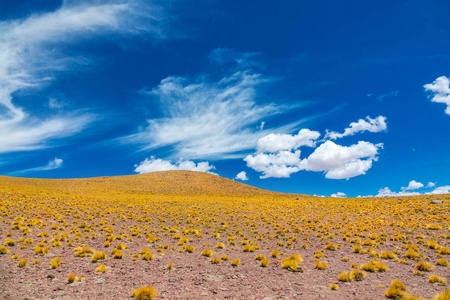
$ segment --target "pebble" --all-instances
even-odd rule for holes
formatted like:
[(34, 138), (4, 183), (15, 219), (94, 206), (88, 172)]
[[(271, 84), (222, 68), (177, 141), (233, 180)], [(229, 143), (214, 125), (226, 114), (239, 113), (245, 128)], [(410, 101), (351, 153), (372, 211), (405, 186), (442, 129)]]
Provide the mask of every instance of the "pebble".
[(52, 279), (56, 278), (55, 277), (55, 276), (51, 274), (47, 276), (47, 278)]

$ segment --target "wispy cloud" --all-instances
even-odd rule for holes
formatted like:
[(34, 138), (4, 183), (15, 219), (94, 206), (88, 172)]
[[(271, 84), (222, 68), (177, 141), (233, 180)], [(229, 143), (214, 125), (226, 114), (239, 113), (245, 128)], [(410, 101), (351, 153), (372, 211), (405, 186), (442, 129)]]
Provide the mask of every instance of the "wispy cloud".
[(54, 159), (49, 161), (47, 165), (39, 167), (32, 168), (14, 172), (10, 173), (10, 175), (14, 175), (28, 173), (32, 172), (47, 171), (57, 169), (61, 167), (63, 163), (63, 160), (58, 158), (54, 158)]
[[(158, 86), (144, 93), (159, 100), (163, 113), (161, 118), (148, 120), (148, 126), (139, 132), (120, 139), (121, 143), (133, 143), (141, 145), (141, 150), (170, 149), (166, 156), (176, 159), (226, 159), (243, 157), (245, 152), (255, 147), (258, 139), (272, 132), (289, 131), (296, 127), (305, 120), (287, 124), (281, 127), (268, 126), (271, 118), (275, 115), (284, 113), (302, 107), (304, 103), (289, 106), (271, 103), (261, 104), (257, 100), (261, 97), (259, 88), (263, 85), (269, 83), (271, 79), (254, 70), (248, 60), (251, 55), (242, 55), (238, 58), (232, 59), (228, 57), (229, 51), (222, 50), (213, 52), (211, 61), (219, 64), (220, 76), (215, 73), (202, 75), (194, 78), (170, 76), (161, 81)], [(261, 122), (265, 122), (265, 126), (260, 126)], [(223, 68), (226, 61), (226, 70)]]
[[(88, 61), (81, 56), (74, 56), (66, 55), (62, 49), (67, 45), (102, 35), (121, 34), (137, 34), (143, 32), (152, 32), (153, 36), (162, 37), (162, 33), (156, 25), (160, 17), (151, 13), (160, 11), (148, 6), (145, 2), (133, 1), (110, 3), (74, 1), (65, 1), (57, 11), (35, 14), (25, 19), (0, 22), (0, 131), (2, 135), (0, 139), (0, 153), (33, 150), (50, 146), (49, 141), (56, 139), (70, 136), (80, 132), (95, 120), (95, 116), (83, 110), (79, 110), (66, 113), (53, 111), (44, 116), (32, 114), (24, 107), (18, 106), (15, 102), (13, 96), (15, 92), (27, 89), (38, 89), (52, 82), (58, 73), (72, 69), (75, 65), (84, 64)], [(145, 18), (145, 23), (141, 22)]]

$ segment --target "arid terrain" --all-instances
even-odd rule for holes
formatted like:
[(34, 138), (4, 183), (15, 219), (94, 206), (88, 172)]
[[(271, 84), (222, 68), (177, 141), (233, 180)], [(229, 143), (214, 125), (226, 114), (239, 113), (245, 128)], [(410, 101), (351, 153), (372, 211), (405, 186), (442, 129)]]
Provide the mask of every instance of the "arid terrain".
[[(401, 280), (405, 289), (391, 289), (392, 297), (399, 299), (430, 299), (447, 289), (450, 276), (448, 261), (450, 257), (450, 194), (383, 198), (326, 198), (276, 193), (255, 188), (210, 174), (186, 171), (169, 171), (129, 176), (58, 180), (0, 177), (0, 299), (132, 299), (133, 291), (150, 285), (157, 291), (156, 299), (387, 299), (386, 294), (393, 280)], [(70, 274), (74, 282), (67, 282)]]

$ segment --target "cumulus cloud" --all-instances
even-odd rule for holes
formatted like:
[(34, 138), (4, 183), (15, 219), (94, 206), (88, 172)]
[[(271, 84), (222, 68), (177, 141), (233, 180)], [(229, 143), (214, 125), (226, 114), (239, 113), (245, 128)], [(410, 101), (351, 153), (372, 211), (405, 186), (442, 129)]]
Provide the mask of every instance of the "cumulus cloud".
[(446, 104), (447, 106), (445, 110), (446, 114), (450, 115), (450, 79), (445, 76), (439, 76), (433, 83), (425, 84), (424, 86), (425, 90), (431, 92), (432, 98), (431, 96), (431, 101), (433, 102)]
[(421, 183), (414, 180), (410, 181), (407, 187), (402, 187), (402, 190), (415, 190), (423, 187), (425, 186)]
[(383, 144), (373, 144), (369, 142), (361, 141), (348, 147), (338, 145), (331, 141), (327, 141), (321, 145), (306, 159), (302, 160), (300, 165), (303, 170), (325, 172), (325, 177), (331, 179), (346, 179), (365, 174), (367, 170), (372, 167), (372, 162), (377, 159), (378, 150), (383, 147)]
[[(290, 106), (285, 106), (277, 104), (258, 104), (260, 95), (259, 89), (263, 85), (272, 81), (248, 66), (250, 65), (241, 61), (247, 61), (248, 57), (244, 59), (235, 59), (233, 68), (227, 65), (225, 72), (221, 67), (218, 72), (221, 76), (215, 76), (208, 73), (194, 78), (170, 76), (162, 80), (158, 86), (150, 90), (141, 91), (145, 95), (157, 99), (160, 104), (162, 112), (162, 117), (148, 120), (147, 126), (139, 132), (119, 139), (123, 143), (142, 144), (141, 150), (150, 150), (163, 148), (172, 150), (168, 157), (177, 159), (181, 158), (196, 159), (227, 159), (244, 157), (247, 151), (255, 148), (258, 139), (274, 132), (290, 131), (303, 121), (302, 120), (280, 127), (272, 127), (264, 126), (265, 122), (275, 115), (287, 112), (302, 105)], [(223, 63), (228, 52), (222, 50), (220, 59), (215, 58), (214, 63)]]
[(289, 177), (292, 173), (296, 173), (302, 169), (299, 167), (300, 161), (300, 149), (294, 152), (285, 150), (274, 154), (257, 153), (256, 155), (249, 155), (243, 159), (247, 162), (247, 166), (264, 174), (259, 178), (268, 178), (272, 177), (279, 178), (285, 178)]
[(395, 192), (391, 191), (388, 187), (386, 187), (379, 190), (377, 195), (374, 197), (378, 197), (395, 196), (405, 196), (420, 195), (420, 193), (416, 192), (403, 192), (405, 191), (399, 192)]
[[(408, 187), (401, 187), (402, 191), (398, 192), (391, 191), (388, 187), (383, 188), (379, 190), (377, 195), (375, 196), (377, 197), (388, 196), (405, 196), (422, 195), (439, 194), (443, 194), (450, 193), (450, 185), (443, 186), (437, 187), (432, 191), (423, 193), (417, 192), (410, 192), (407, 190), (413, 190), (418, 189), (423, 187), (425, 186), (421, 183), (414, 180), (413, 180), (409, 183)], [(433, 182), (428, 183), (427, 188), (431, 188), (436, 186)]]
[(235, 178), (236, 179), (243, 181), (245, 181), (249, 179), (245, 171), (242, 171), (238, 173)]
[[(349, 146), (341, 146), (329, 140), (323, 141), (319, 141), (320, 133), (316, 131), (312, 131), (308, 129), (302, 129), (296, 134), (289, 134), (271, 133), (261, 138), (257, 141), (256, 154), (246, 156), (244, 160), (250, 168), (262, 173), (261, 178), (267, 178), (274, 177), (279, 178), (288, 177), (292, 174), (304, 170), (318, 172), (324, 172), (326, 178), (333, 179), (346, 179), (365, 174), (372, 166), (373, 161), (377, 160), (378, 151), (383, 147), (383, 143), (375, 144), (364, 141), (360, 141), (356, 144)], [(344, 133), (328, 132), (326, 137), (334, 139), (364, 131), (379, 132), (387, 129), (385, 117), (381, 116), (374, 119), (367, 117), (367, 121), (362, 119), (357, 122), (351, 123)], [(316, 149), (306, 158), (300, 159), (301, 151), (298, 149), (303, 146), (312, 147)], [(322, 144), (317, 147), (318, 142)]]
[(32, 172), (45, 171), (57, 169), (61, 167), (63, 162), (63, 159), (58, 158), (54, 158), (54, 159), (49, 161), (47, 165), (39, 167), (27, 169), (11, 173), (9, 174), (13, 175), (27, 173)]
[[(18, 106), (13, 99), (15, 93), (22, 90), (38, 89), (52, 82), (57, 73), (71, 69), (76, 65), (84, 65), (88, 60), (80, 55), (72, 56), (65, 55), (63, 49), (67, 49), (67, 45), (99, 35), (112, 34), (136, 34), (144, 31), (151, 32), (155, 35), (159, 34), (154, 25), (157, 21), (157, 17), (151, 17), (151, 9), (146, 9), (147, 5), (138, 1), (129, 1), (121, 3), (110, 3), (75, 1), (64, 1), (62, 6), (57, 10), (40, 14), (36, 14), (24, 19), (0, 22), (0, 131), (2, 135), (0, 142), (0, 153), (32, 150), (48, 147), (51, 140), (70, 136), (80, 132), (95, 119), (94, 115), (80, 110), (67, 113), (59, 113), (55, 115), (54, 111), (44, 116), (29, 113), (26, 108)], [(135, 20), (144, 18), (148, 21), (146, 26), (139, 26)], [(55, 105), (52, 101), (50, 107)]]
[(346, 194), (342, 192), (339, 192), (332, 194), (331, 197), (346, 197)]
[(436, 183), (432, 182), (428, 182), (427, 187), (435, 187), (436, 185)]
[(382, 116), (378, 116), (377, 118), (373, 119), (368, 116), (366, 120), (362, 119), (358, 120), (358, 122), (352, 122), (349, 127), (344, 130), (344, 133), (340, 133), (332, 131), (330, 132), (327, 131), (325, 138), (329, 138), (335, 140), (346, 136), (350, 136), (360, 132), (368, 131), (374, 133), (383, 131), (387, 130), (386, 117)]
[(257, 143), (257, 148), (256, 148), (258, 152), (275, 152), (285, 150), (295, 150), (302, 146), (314, 147), (316, 140), (320, 137), (320, 133), (316, 131), (312, 131), (308, 129), (301, 129), (297, 135), (283, 134), (277, 134), (273, 133), (259, 139)]
[(176, 163), (173, 163), (169, 160), (157, 159), (153, 156), (149, 159), (147, 158), (138, 165), (135, 165), (135, 172), (139, 173), (139, 174), (159, 171), (176, 170), (186, 170), (204, 172), (215, 174), (209, 171), (215, 169), (215, 166), (209, 164), (209, 162), (200, 162), (196, 164), (195, 162), (188, 160), (181, 160)]
[(445, 194), (450, 193), (450, 185), (445, 185), (447, 186), (443, 186), (435, 188), (433, 191), (426, 193), (427, 194)]

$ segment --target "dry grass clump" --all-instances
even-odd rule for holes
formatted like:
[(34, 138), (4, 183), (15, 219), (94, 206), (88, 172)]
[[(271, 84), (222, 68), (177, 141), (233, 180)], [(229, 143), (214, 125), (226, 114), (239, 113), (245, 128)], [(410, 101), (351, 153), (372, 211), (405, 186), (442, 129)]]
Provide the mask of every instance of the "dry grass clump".
[(67, 279), (67, 282), (70, 284), (74, 282), (75, 282), (76, 276), (72, 273), (70, 273)]
[(376, 260), (373, 260), (368, 263), (361, 266), (362, 269), (369, 272), (385, 272), (389, 269), (388, 268), (385, 264), (380, 262)]
[(235, 267), (237, 267), (239, 265), (240, 261), (240, 259), (239, 258), (235, 258), (237, 259), (234, 259), (231, 261), (231, 265)]
[(276, 258), (278, 258), (279, 254), (278, 250), (276, 249), (274, 249), (271, 253), (271, 257)]
[(184, 245), (183, 248), (186, 252), (191, 253), (193, 253), (195, 251), (195, 247), (191, 245)]
[(438, 283), (440, 285), (446, 285), (446, 279), (442, 277), (435, 275), (431, 275), (429, 278), (429, 282), (432, 283)]
[(26, 258), (25, 258), (19, 261), (19, 267), (21, 268), (26, 267), (28, 263), (28, 259)]
[(416, 266), (416, 268), (420, 271), (424, 271), (428, 272), (433, 270), (434, 268), (435, 267), (431, 264), (427, 262), (423, 261), (419, 262)]
[(220, 264), (222, 260), (219, 258), (211, 258), (211, 262), (214, 264)]
[(444, 266), (448, 266), (449, 264), (447, 259), (438, 259), (437, 261), (437, 265)]
[(380, 258), (385, 259), (395, 259), (396, 255), (391, 251), (382, 251), (380, 257)]
[(385, 296), (388, 298), (397, 300), (405, 298), (407, 295), (406, 291), (406, 287), (404, 285), (400, 280), (396, 279), (392, 281), (391, 285), (387, 291), (385, 292)]
[(122, 254), (121, 250), (117, 249), (113, 249), (111, 252), (111, 255), (112, 253), (114, 259), (122, 259), (123, 257), (123, 252)]
[(319, 270), (323, 270), (327, 268), (328, 266), (328, 262), (321, 262), (317, 261), (316, 263), (315, 261), (315, 267)]
[(407, 250), (405, 254), (405, 257), (409, 259), (416, 259), (420, 257), (420, 254), (412, 249), (411, 248)]
[(76, 258), (77, 257), (83, 257), (90, 256), (94, 255), (95, 251), (92, 248), (88, 247), (78, 247), (74, 249)]
[(225, 261), (228, 260), (229, 260), (229, 256), (225, 254), (222, 254), (221, 259)]
[(225, 244), (223, 243), (218, 243), (215, 247), (215, 248), (220, 249), (225, 249)]
[(145, 251), (147, 252), (143, 252), (145, 253), (143, 254), (142, 255), (143, 260), (147, 261), (155, 259), (153, 258), (156, 256), (149, 251)]
[(51, 268), (54, 269), (55, 269), (61, 265), (61, 259), (60, 257), (56, 257), (52, 259), (51, 262)]
[(442, 292), (435, 295), (433, 299), (434, 300), (450, 300), (450, 289), (447, 289), (443, 291)]
[(338, 288), (338, 284), (331, 284), (330, 287), (331, 290), (337, 290)]
[(96, 269), (97, 272), (101, 273), (105, 273), (107, 271), (107, 267), (106, 266), (102, 264), (103, 265), (98, 266)]
[(363, 271), (356, 269), (353, 270), (348, 272), (344, 272), (338, 275), (338, 280), (344, 282), (358, 281), (362, 281), (366, 274)]
[(214, 255), (213, 251), (208, 249), (206, 249), (202, 251), (201, 254), (202, 256), (211, 257)]
[(301, 262), (303, 262), (303, 259), (300, 254), (294, 254), (286, 258), (281, 261), (282, 268), (287, 269), (293, 271), (298, 271), (298, 267)]
[(92, 257), (91, 261), (94, 263), (95, 263), (100, 260), (105, 260), (106, 258), (106, 253), (102, 251), (103, 252), (95, 252), (95, 253)]
[(266, 258), (264, 257), (261, 261), (260, 263), (261, 267), (267, 267), (269, 263), (269, 262), (268, 258)]
[(0, 254), (6, 254), (10, 252), (10, 250), (6, 247), (4, 246), (0, 246)]
[(147, 287), (142, 287), (138, 289), (133, 291), (132, 296), (133, 297), (138, 300), (148, 300), (156, 298), (157, 294), (157, 293), (154, 288), (150, 286), (145, 286)]

